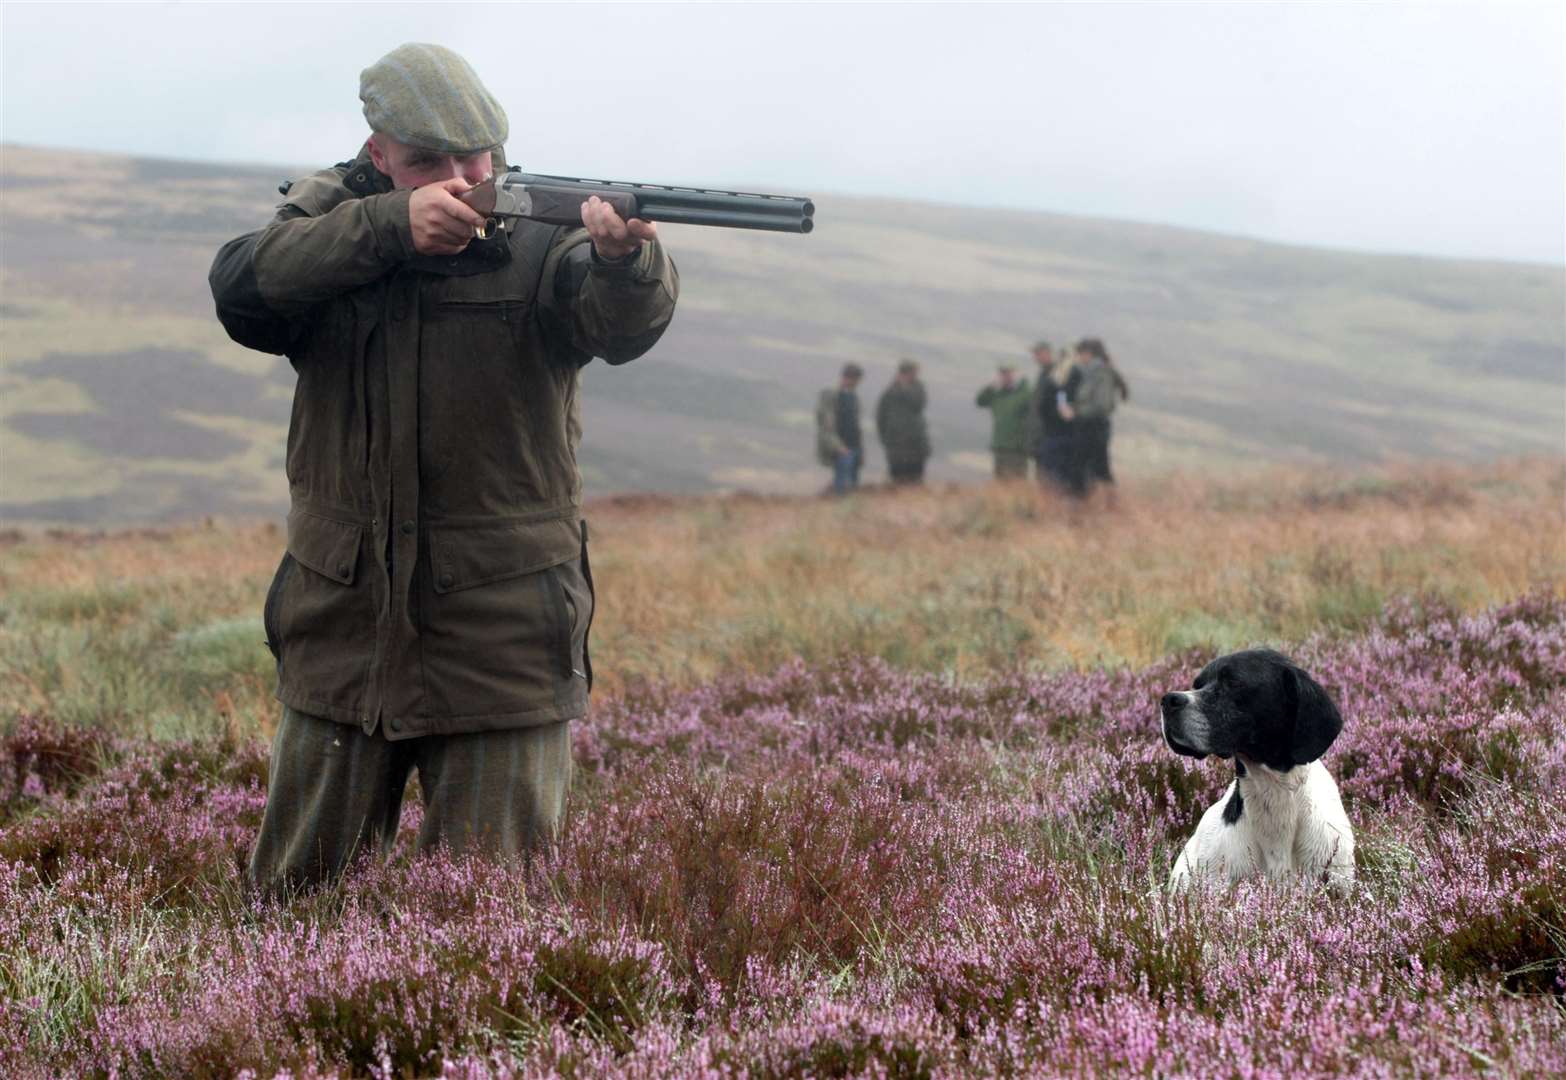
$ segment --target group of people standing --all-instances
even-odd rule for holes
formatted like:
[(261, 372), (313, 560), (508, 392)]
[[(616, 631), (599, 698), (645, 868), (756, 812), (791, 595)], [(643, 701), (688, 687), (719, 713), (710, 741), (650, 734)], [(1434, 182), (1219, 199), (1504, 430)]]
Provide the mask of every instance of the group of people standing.
[[(993, 418), (991, 448), (997, 480), (1026, 479), (1032, 459), (1040, 484), (1077, 498), (1086, 498), (1097, 485), (1114, 485), (1109, 455), (1111, 417), (1119, 403), (1129, 398), (1128, 385), (1099, 339), (1089, 338), (1057, 351), (1045, 340), (1035, 344), (1032, 351), (1037, 370), (1033, 384), (1011, 364), (1000, 364), (996, 378), (979, 392), (975, 405), (991, 410)], [(931, 447), (924, 411), (929, 399), (916, 362), (904, 359), (876, 405), (876, 425), (893, 485), (921, 484)], [(843, 366), (838, 385), (820, 391), (816, 412), (817, 458), (833, 470), (832, 492), (840, 495), (856, 489), (865, 458), (858, 392), (865, 371), (857, 363)]]
[[(922, 483), (931, 448), (925, 413), (928, 397), (916, 361), (901, 360), (893, 380), (881, 394), (876, 408), (876, 428), (886, 457), (891, 483), (900, 486)], [(832, 492), (840, 495), (856, 489), (864, 459), (864, 446), (857, 389), (865, 374), (860, 366), (851, 362), (843, 367), (838, 387), (823, 389), (818, 400), (816, 419), (818, 459), (833, 470)]]
[(993, 418), (991, 447), (996, 479), (1022, 479), (1027, 477), (1029, 458), (1035, 462), (1039, 483), (1078, 498), (1086, 498), (1097, 485), (1114, 485), (1109, 452), (1112, 431), (1111, 418), (1119, 403), (1129, 399), (1129, 386), (1099, 339), (1086, 337), (1073, 348), (1054, 349), (1046, 340), (1033, 345), (1037, 381), (1032, 385), (1010, 364), (1000, 364), (996, 379), (978, 393), (976, 405), (991, 410)]

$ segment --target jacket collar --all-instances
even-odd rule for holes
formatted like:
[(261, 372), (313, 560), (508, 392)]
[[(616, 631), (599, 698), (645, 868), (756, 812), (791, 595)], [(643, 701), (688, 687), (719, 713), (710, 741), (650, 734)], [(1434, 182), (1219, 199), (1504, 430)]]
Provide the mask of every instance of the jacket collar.
[(361, 197), (388, 192), (394, 189), (390, 178), (375, 168), (370, 156), (368, 140), (354, 159), (339, 166), (347, 169), (342, 184), (356, 196)]

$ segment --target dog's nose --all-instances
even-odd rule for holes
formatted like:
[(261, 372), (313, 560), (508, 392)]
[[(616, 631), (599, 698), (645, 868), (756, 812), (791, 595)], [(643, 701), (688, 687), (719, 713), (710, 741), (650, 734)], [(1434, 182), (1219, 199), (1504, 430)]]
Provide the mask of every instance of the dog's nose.
[(1163, 711), (1168, 713), (1177, 711), (1184, 706), (1186, 698), (1184, 694), (1176, 692), (1165, 693), (1161, 700), (1161, 706)]

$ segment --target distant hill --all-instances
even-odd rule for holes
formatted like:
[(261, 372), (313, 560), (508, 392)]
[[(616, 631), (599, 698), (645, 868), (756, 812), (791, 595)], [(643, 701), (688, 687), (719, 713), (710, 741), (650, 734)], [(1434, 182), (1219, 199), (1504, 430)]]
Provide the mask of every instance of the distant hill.
[[(812, 459), (812, 398), (850, 358), (867, 366), (866, 412), (902, 355), (922, 360), (930, 390), (935, 479), (979, 481), (988, 474), (987, 417), (971, 401), (1001, 359), (1022, 362), (1032, 340), (1103, 336), (1132, 384), (1132, 402), (1117, 418), (1116, 463), (1126, 472), (1295, 460), (1342, 463), (1433, 457), (1469, 459), (1566, 450), (1566, 272), (1561, 267), (1328, 252), (1153, 225), (816, 194), (818, 230), (806, 238), (667, 226), (663, 233), (683, 275), (676, 323), (652, 353), (624, 369), (587, 368), (581, 462), (590, 495), (633, 490), (813, 490), (826, 480)], [(214, 319), (204, 274), (218, 244), (269, 219), (279, 182), (305, 169), (197, 164), (8, 146), (0, 147), (0, 518), (110, 525), (216, 514), (268, 515), (287, 503), (281, 464), (293, 377), (287, 362), (232, 345)]]

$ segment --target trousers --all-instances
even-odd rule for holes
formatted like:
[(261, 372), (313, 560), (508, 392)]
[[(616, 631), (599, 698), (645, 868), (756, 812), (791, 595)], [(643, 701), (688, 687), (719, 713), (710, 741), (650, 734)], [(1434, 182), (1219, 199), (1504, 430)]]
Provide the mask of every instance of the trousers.
[(890, 481), (895, 485), (911, 485), (923, 483), (925, 463), (922, 459), (914, 461), (901, 461), (894, 463), (889, 462), (888, 468)]
[(476, 849), (504, 856), (523, 856), (555, 837), (563, 818), (572, 769), (569, 721), (517, 729), (388, 741), (379, 730), (368, 736), (360, 728), (301, 713), (286, 705), (271, 747), (267, 800), (260, 831), (246, 872), (250, 888), (278, 897), (334, 879), (362, 851), (385, 852), (395, 838), (408, 777), (416, 770), (425, 813), (416, 844), (421, 852), (442, 844), (457, 855)]
[(1029, 457), (1024, 451), (992, 450), (994, 461), (994, 478), (999, 479), (1027, 479)]
[(834, 461), (833, 489), (835, 494), (844, 495), (858, 487), (860, 470), (862, 459), (862, 450), (850, 450), (836, 457)]
[(1078, 441), (1071, 431), (1062, 433), (1048, 433), (1043, 436), (1037, 458), (1037, 474), (1040, 483), (1074, 495), (1084, 494), (1085, 486), (1082, 479)]

